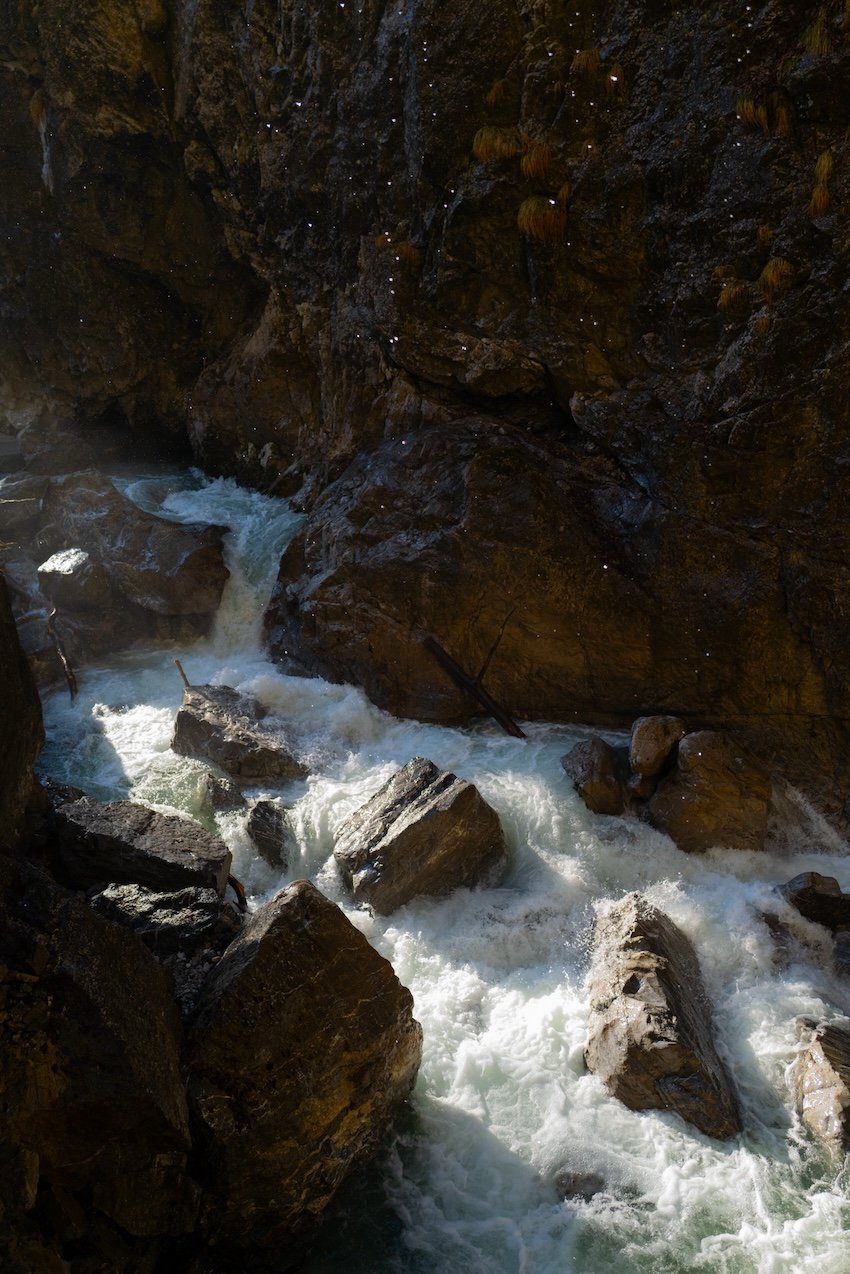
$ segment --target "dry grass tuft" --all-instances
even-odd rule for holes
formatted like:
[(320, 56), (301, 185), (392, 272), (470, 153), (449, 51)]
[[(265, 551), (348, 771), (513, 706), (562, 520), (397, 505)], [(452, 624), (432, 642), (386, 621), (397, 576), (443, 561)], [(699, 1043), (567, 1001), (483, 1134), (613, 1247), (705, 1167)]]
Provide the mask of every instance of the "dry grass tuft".
[(490, 108), (494, 107), (504, 98), (506, 87), (506, 82), (503, 78), (494, 81), (485, 97), (485, 104)]
[(554, 200), (541, 196), (532, 196), (521, 203), (517, 216), (517, 224), (520, 231), (525, 235), (536, 239), (544, 243), (553, 245), (562, 241), (565, 235), (567, 226), (567, 211)]
[(559, 207), (566, 209), (570, 201), (572, 189), (571, 183), (565, 181), (560, 188), (556, 197), (556, 202)]
[(756, 235), (757, 241), (760, 246), (765, 246), (769, 245), (773, 238), (774, 233), (773, 229), (768, 223), (763, 223), (758, 226)]
[(733, 277), (724, 281), (718, 299), (717, 308), (723, 312), (742, 309), (748, 299), (748, 288), (746, 283)]
[(473, 140), (472, 150), (475, 157), (482, 162), (489, 162), (494, 160), (512, 158), (521, 152), (522, 148), (516, 129), (510, 129), (491, 126), (485, 126), (478, 130)]
[(756, 321), (754, 325), (754, 331), (759, 336), (763, 336), (770, 330), (771, 324), (771, 319), (770, 315), (761, 315)]
[(831, 204), (831, 195), (828, 187), (825, 182), (818, 182), (813, 189), (809, 204), (809, 213), (814, 219), (825, 215), (829, 209)]
[(772, 116), (774, 129), (779, 135), (787, 137), (793, 133), (793, 112), (791, 100), (783, 91), (776, 91), (771, 94), (769, 101), (769, 108)]
[(396, 258), (401, 264), (414, 268), (419, 266), (422, 254), (420, 249), (410, 242), (405, 240), (395, 244), (395, 254)]
[(538, 141), (529, 144), (527, 151), (522, 157), (520, 165), (522, 175), (527, 178), (541, 180), (548, 175), (551, 165), (551, 149), (548, 143)]
[(825, 56), (831, 52), (832, 46), (827, 23), (827, 16), (825, 8), (821, 8), (818, 12), (814, 22), (805, 31), (802, 38), (803, 49), (816, 56)]
[(44, 123), (47, 113), (46, 100), (43, 88), (39, 88), (33, 93), (29, 103), (29, 114), (34, 124), (39, 127)]
[(825, 149), (818, 157), (815, 167), (815, 178), (817, 183), (826, 183), (832, 175), (834, 164), (833, 157), (831, 151)]
[(736, 103), (736, 112), (739, 118), (746, 124), (750, 126), (757, 126), (758, 122), (757, 109), (754, 100), (748, 96), (741, 96)]
[(777, 293), (790, 285), (793, 279), (794, 271), (792, 264), (786, 259), (779, 257), (774, 257), (769, 260), (762, 271), (758, 281), (760, 289), (768, 301), (772, 301)]
[(571, 64), (571, 71), (578, 74), (589, 75), (595, 74), (600, 64), (600, 51), (598, 47), (588, 47), (576, 52)]

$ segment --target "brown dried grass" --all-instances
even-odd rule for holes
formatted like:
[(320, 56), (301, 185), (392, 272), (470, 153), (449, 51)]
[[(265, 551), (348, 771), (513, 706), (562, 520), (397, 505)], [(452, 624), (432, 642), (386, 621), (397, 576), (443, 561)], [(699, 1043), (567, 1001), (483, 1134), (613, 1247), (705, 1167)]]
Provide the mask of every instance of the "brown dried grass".
[(525, 235), (547, 244), (553, 245), (562, 241), (565, 235), (567, 226), (567, 214), (566, 209), (553, 200), (543, 196), (531, 196), (520, 205), (517, 216), (517, 224), (520, 231)]
[(520, 164), (522, 175), (528, 179), (542, 180), (548, 175), (551, 165), (551, 148), (548, 143), (537, 141), (530, 144), (526, 152), (522, 157)]
[(514, 157), (521, 152), (522, 146), (516, 129), (503, 128), (492, 126), (485, 126), (477, 131), (473, 140), (472, 151), (475, 158), (482, 162), (487, 162)]

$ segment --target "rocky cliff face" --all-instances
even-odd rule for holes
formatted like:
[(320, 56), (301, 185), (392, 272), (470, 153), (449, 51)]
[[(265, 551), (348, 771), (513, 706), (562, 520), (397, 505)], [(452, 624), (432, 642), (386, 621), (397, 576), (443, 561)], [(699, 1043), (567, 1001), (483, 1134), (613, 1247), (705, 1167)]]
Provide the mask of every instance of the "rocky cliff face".
[(274, 616), (279, 645), (332, 675), (359, 680), (388, 708), (443, 719), (469, 709), (419, 653), (418, 632), (431, 631), (474, 674), (490, 659), (485, 684), (516, 713), (626, 722), (642, 711), (674, 711), (694, 724), (733, 722), (795, 776), (806, 753), (826, 779), (817, 794), (840, 811), (848, 707), (841, 633), (848, 585), (843, 483), (848, 388), (846, 81), (850, 52), (843, 5), (618, 3), (496, 0), (486, 6), (429, 1), (312, 6), (265, 0), (241, 10), (217, 0), (43, 2), (34, 14), (21, 2), (6, 7), (2, 91), (16, 141), (6, 143), (6, 168), (26, 178), (3, 184), (9, 404), (186, 428), (202, 463), (279, 491), (326, 492), (285, 564)]
[(43, 740), (41, 706), (30, 669), (19, 644), (7, 594), (5, 579), (0, 574), (0, 680), (3, 690), (0, 700), (0, 736), (3, 740), (0, 770), (0, 847), (14, 847), (22, 834), (27, 808), (36, 793), (32, 769)]

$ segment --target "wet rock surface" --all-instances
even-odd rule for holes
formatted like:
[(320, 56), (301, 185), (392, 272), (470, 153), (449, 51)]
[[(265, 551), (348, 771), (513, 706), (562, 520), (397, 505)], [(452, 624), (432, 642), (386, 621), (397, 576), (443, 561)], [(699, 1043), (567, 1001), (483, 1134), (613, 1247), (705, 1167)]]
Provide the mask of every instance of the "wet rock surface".
[(339, 910), (306, 881), (294, 883), (258, 910), (225, 954), (204, 988), (189, 1044), (190, 1098), (208, 1176), (207, 1186), (218, 1203), (210, 1223), (217, 1240), (268, 1246), (308, 1226), (336, 1191), (345, 1174), (365, 1159), (413, 1086), (421, 1051), (421, 1030), (412, 1017), (412, 1000), (391, 969)]
[(833, 932), (840, 930), (850, 930), (850, 895), (842, 891), (837, 880), (814, 872), (804, 872), (781, 886), (781, 895), (806, 919), (824, 926)]
[(283, 780), (305, 777), (307, 770), (291, 753), (282, 738), (261, 726), (265, 712), (257, 701), (226, 686), (192, 686), (185, 689), (175, 723), (171, 746), (179, 754), (213, 762), (239, 782), (248, 782), (271, 778)]
[(589, 979), (591, 1007), (585, 1061), (613, 1095), (633, 1110), (672, 1110), (706, 1135), (722, 1139), (734, 1136), (741, 1128), (735, 1095), (713, 1040), (712, 1011), (692, 944), (677, 926), (638, 894), (631, 894), (597, 914)]
[(792, 1085), (798, 1112), (804, 1124), (815, 1137), (839, 1155), (850, 1149), (850, 1023), (846, 1018), (839, 1022), (817, 1022), (805, 1018), (799, 1025), (803, 1049), (795, 1063)]
[(231, 864), (231, 854), (222, 841), (193, 821), (159, 814), (143, 806), (124, 801), (100, 804), (84, 798), (59, 806), (52, 820), (63, 871), (72, 886), (85, 889), (110, 883), (136, 884), (155, 891), (173, 891), (188, 887), (213, 889), (220, 895), (224, 893)]
[(290, 855), (295, 847), (295, 837), (285, 809), (276, 801), (268, 799), (260, 799), (251, 807), (247, 822), (247, 831), (262, 858), (271, 866), (284, 870), (288, 867)]
[(603, 740), (597, 738), (578, 743), (561, 760), (561, 765), (589, 809), (597, 814), (622, 815), (629, 804), (628, 765), (622, 751), (614, 748)]
[(364, 805), (344, 822), (336, 834), (334, 856), (343, 878), (356, 901), (367, 903), (382, 914), (388, 914), (418, 895), (443, 895), (457, 888), (496, 884), (507, 864), (507, 849), (499, 818), (473, 785), (437, 768), (431, 761), (417, 756), (405, 765)]
[(669, 716), (638, 717), (632, 727), (629, 751), (629, 761), (632, 771), (639, 776), (653, 778), (657, 776), (668, 762), (674, 749), (680, 740), (687, 732), (685, 724), (680, 718)]
[(109, 885), (88, 900), (98, 914), (135, 932), (156, 955), (166, 955), (181, 950), (191, 950), (201, 944), (210, 941), (219, 926), (223, 901), (217, 890), (192, 887), (172, 892), (158, 892), (135, 884)]
[(676, 769), (662, 781), (648, 804), (648, 816), (653, 825), (667, 832), (685, 852), (698, 852), (717, 846), (746, 850), (762, 850), (767, 832), (771, 793), (770, 777), (764, 766), (734, 739), (719, 732), (699, 731), (685, 736), (679, 744)]
[(0, 847), (10, 847), (16, 844), (23, 830), (26, 812), (35, 796), (36, 790), (32, 769), (42, 744), (44, 736), (40, 703), (31, 672), (20, 644), (9, 602), (6, 581), (0, 572), (0, 682), (2, 689), (0, 696), (0, 736), (2, 740), (2, 763), (0, 767)]

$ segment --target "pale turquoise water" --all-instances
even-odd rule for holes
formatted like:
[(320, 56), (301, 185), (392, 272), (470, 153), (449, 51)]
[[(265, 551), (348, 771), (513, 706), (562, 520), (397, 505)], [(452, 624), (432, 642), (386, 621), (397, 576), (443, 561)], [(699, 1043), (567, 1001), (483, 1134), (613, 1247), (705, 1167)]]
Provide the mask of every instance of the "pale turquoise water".
[[(299, 521), (284, 503), (197, 476), (182, 479), (163, 503), (162, 480), (123, 484), (139, 502), (186, 519), (230, 523), (233, 574), (214, 635), (190, 650), (136, 651), (81, 673), (78, 702), (57, 691), (45, 704), (49, 740), (42, 767), (107, 799), (126, 795), (165, 810), (194, 814), (200, 764), (171, 754), (168, 743), (182, 688), (172, 660), (179, 654), (193, 682), (215, 680), (253, 691), (282, 719), (312, 771), (310, 778), (274, 790), (292, 805), (299, 853), (283, 876), (255, 858), (240, 814), (225, 815), (219, 824), (235, 855), (235, 870), (258, 902), (292, 878), (309, 877), (344, 909), (411, 989), (426, 1038), (423, 1066), (411, 1109), (371, 1169), (350, 1186), (310, 1274), (344, 1270), (365, 1274), (600, 1274), (604, 1271), (848, 1274), (848, 1170), (829, 1163), (800, 1132), (790, 1108), (785, 1075), (795, 1055), (794, 1017), (848, 1012), (848, 985), (826, 971), (828, 951), (800, 947), (788, 969), (778, 969), (769, 933), (758, 915), (776, 883), (808, 868), (834, 875), (850, 889), (848, 848), (811, 813), (811, 838), (798, 834), (779, 852), (754, 856), (719, 850), (703, 857), (684, 856), (663, 836), (634, 821), (595, 817), (587, 812), (560, 769), (559, 758), (582, 730), (532, 723), (527, 741), (510, 739), (486, 724), (462, 731), (396, 720), (372, 707), (358, 689), (280, 674), (259, 649), (259, 619), (283, 547)], [(727, 1146), (702, 1138), (672, 1116), (630, 1113), (609, 1097), (582, 1064), (588, 1010), (584, 981), (594, 902), (637, 888), (663, 907), (694, 941), (716, 1006), (718, 1043), (740, 1091), (747, 1132)], [(413, 903), (387, 919), (351, 909), (340, 888), (331, 857), (335, 827), (412, 755), (423, 755), (475, 782), (503, 819), (511, 847), (511, 870), (502, 888)], [(607, 1187), (589, 1203), (558, 1201), (551, 1179), (563, 1168), (600, 1174)]]

